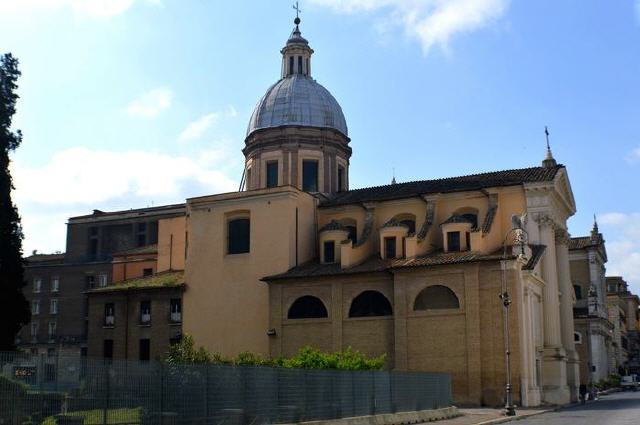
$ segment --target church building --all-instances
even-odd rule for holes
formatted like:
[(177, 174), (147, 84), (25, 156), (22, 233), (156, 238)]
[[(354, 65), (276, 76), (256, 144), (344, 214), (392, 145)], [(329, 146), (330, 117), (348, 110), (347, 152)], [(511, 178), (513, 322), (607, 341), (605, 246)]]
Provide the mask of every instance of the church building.
[[(567, 219), (577, 211), (566, 167), (556, 162), (549, 148), (542, 164), (526, 168), (349, 190), (349, 166), (352, 152), (346, 119), (336, 98), (313, 78), (312, 48), (301, 33), (298, 20), (282, 51), (281, 78), (260, 98), (249, 121), (243, 152), (246, 158), (243, 191), (187, 199), (186, 252), (183, 328), (198, 344), (229, 356), (247, 350), (267, 356), (290, 356), (307, 344), (329, 352), (351, 347), (368, 355), (386, 355), (387, 367), (397, 370), (451, 373), (455, 403), (499, 405), (504, 402), (506, 375), (505, 352), (508, 335), (514, 403), (518, 405), (563, 404), (576, 399), (579, 380), (579, 361), (574, 342), (574, 293), (570, 273)], [(510, 324), (505, 330), (505, 310)]]

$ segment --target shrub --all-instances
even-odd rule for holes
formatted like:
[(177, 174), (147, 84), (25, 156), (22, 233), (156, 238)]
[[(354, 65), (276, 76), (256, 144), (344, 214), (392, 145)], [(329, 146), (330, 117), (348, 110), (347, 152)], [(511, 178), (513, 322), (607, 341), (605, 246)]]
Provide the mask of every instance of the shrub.
[(237, 357), (232, 359), (226, 358), (218, 353), (211, 353), (203, 347), (196, 348), (193, 338), (186, 334), (179, 344), (172, 345), (163, 360), (169, 364), (227, 364), (253, 366), (263, 366), (293, 368), (350, 370), (383, 370), (385, 363), (385, 355), (374, 358), (368, 358), (363, 354), (354, 350), (350, 347), (343, 351), (332, 353), (325, 353), (311, 347), (304, 347), (294, 356), (290, 358), (278, 358), (274, 359), (264, 358), (257, 354), (248, 352), (239, 353)]

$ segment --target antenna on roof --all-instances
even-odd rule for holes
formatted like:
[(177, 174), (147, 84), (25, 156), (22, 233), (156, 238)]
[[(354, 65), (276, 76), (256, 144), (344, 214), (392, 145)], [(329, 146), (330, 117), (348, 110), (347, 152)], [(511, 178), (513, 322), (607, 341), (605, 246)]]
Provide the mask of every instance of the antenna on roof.
[(393, 185), (397, 184), (395, 176), (395, 167), (393, 167), (392, 170), (392, 179), (391, 184)]

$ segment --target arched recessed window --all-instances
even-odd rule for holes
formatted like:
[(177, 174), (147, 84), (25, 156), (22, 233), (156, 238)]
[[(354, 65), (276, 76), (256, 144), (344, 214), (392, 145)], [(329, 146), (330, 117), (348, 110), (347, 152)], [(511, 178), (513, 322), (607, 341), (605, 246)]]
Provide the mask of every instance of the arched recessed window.
[(289, 75), (293, 74), (294, 72), (294, 58), (295, 57), (291, 56), (289, 58)]
[(576, 300), (581, 300), (582, 298), (582, 290), (581, 286), (576, 284), (577, 285), (573, 285), (574, 290), (576, 298)]
[(368, 290), (363, 292), (352, 301), (349, 313), (349, 317), (361, 317), (384, 316), (389, 316), (393, 314), (391, 305), (388, 299), (381, 293), (377, 291)]
[(250, 250), (250, 222), (249, 218), (238, 218), (236, 219), (229, 220), (228, 225), (228, 254), (233, 254), (248, 253)]
[(414, 304), (414, 311), (443, 309), (458, 309), (460, 305), (458, 298), (452, 290), (442, 285), (434, 285), (426, 288), (421, 291), (416, 298)]
[(296, 299), (289, 309), (287, 318), (290, 319), (323, 318), (328, 317), (328, 312), (323, 302), (318, 297), (306, 295)]
[(577, 344), (581, 344), (582, 342), (582, 337), (581, 333), (577, 332), (574, 332), (574, 342)]

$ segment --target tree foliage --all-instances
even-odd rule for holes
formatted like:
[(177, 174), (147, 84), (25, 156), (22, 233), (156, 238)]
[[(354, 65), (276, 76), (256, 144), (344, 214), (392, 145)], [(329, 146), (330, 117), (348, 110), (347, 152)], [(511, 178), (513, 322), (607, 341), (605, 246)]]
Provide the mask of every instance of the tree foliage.
[(9, 168), (10, 160), (8, 155), (19, 146), (22, 140), (22, 135), (19, 130), (14, 132), (11, 127), (13, 117), (16, 111), (16, 104), (19, 97), (16, 92), (17, 88), (17, 81), (20, 75), (17, 59), (10, 54), (5, 54), (0, 59), (0, 325), (0, 350), (11, 350), (15, 348), (14, 343), (16, 335), (22, 326), (29, 322), (30, 314), (27, 302), (21, 290), (25, 286), (24, 276), (24, 267), (22, 255), (22, 244), (23, 234), (17, 209), (13, 203), (10, 192), (14, 189)]
[(171, 346), (164, 360), (171, 364), (220, 364), (293, 368), (352, 370), (383, 370), (385, 363), (385, 355), (374, 358), (368, 358), (361, 353), (350, 348), (340, 352), (330, 353), (325, 353), (309, 346), (301, 348), (298, 354), (290, 358), (278, 358), (274, 359), (264, 358), (257, 354), (248, 352), (239, 353), (236, 358), (227, 358), (217, 353), (213, 353), (202, 347), (196, 348), (193, 338), (186, 334), (179, 344)]

